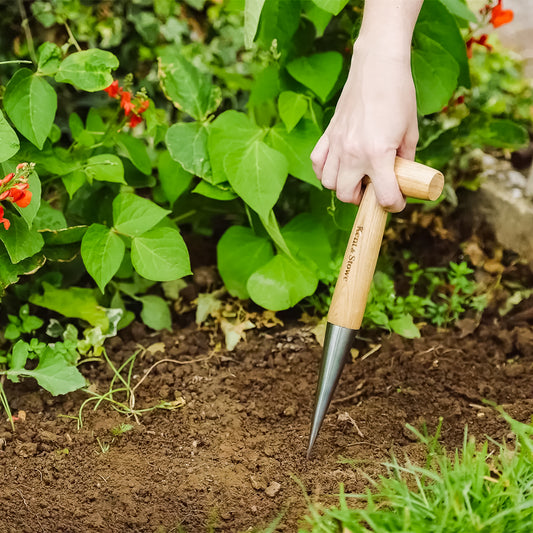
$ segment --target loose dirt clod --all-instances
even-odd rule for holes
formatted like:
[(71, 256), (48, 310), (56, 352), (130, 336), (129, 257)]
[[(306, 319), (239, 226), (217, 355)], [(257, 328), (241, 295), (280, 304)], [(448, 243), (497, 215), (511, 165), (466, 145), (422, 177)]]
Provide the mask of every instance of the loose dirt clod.
[(270, 484), (265, 490), (265, 492), (268, 496), (273, 498), (279, 491), (281, 488), (281, 484), (277, 482), (274, 481), (270, 483)]

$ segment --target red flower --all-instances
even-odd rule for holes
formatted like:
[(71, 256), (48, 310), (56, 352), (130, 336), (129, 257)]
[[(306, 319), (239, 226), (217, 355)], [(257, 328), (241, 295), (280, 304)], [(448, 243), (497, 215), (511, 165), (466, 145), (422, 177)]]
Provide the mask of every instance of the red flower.
[(483, 34), (478, 38), (471, 37), (466, 43), (467, 53), (467, 57), (470, 58), (472, 57), (472, 47), (474, 43), (478, 44), (485, 47), (489, 52), (493, 49), (492, 45), (491, 45), (487, 43), (488, 36), (487, 34)]
[(117, 99), (120, 98), (120, 106), (124, 111), (124, 116), (130, 118), (128, 125), (133, 128), (143, 121), (140, 116), (149, 108), (150, 103), (143, 92), (132, 95), (131, 91), (126, 91), (121, 87), (119, 85), (117, 80), (114, 80), (111, 85), (104, 90), (112, 97)]
[(121, 88), (119, 87), (118, 80), (114, 80), (104, 91), (111, 97), (113, 98), (117, 98), (121, 91)]
[(9, 190), (10, 199), (20, 207), (27, 207), (31, 201), (32, 195), (31, 191), (27, 190), (27, 182), (25, 187), (14, 187)]
[(8, 219), (4, 218), (4, 210), (2, 206), (0, 204), (0, 224), (3, 224), (6, 231), (7, 230), (8, 230), (10, 226), (10, 222)]
[(2, 186), (8, 183), (15, 175), (14, 173), (9, 173), (9, 174), (4, 177), (4, 178), (0, 180), (0, 186)]
[(136, 110), (137, 115), (138, 114), (141, 114), (145, 112), (149, 107), (150, 103), (149, 100), (146, 100), (142, 101)]
[[(9, 200), (22, 208), (26, 207), (30, 204), (32, 197), (32, 193), (29, 188), (28, 178), (35, 165), (32, 163), (19, 163), (16, 168), (16, 172), (7, 174), (3, 179), (0, 179), (0, 201), (5, 200)], [(0, 204), (0, 224), (3, 224), (6, 231), (10, 226), (10, 221), (4, 217), (4, 209)]]
[(20, 191), (21, 194), (17, 194), (17, 199), (14, 198), (13, 200), (18, 206), (22, 208), (26, 207), (30, 204), (32, 196), (32, 192), (28, 190), (23, 190), (25, 191)]
[(133, 113), (129, 121), (129, 126), (132, 128), (136, 127), (136, 126), (142, 122), (142, 118), (138, 115), (134, 114)]
[(512, 21), (513, 20), (514, 14), (512, 10), (503, 10), (502, 5), (502, 0), (498, 0), (497, 5), (492, 8), (490, 21), (494, 28), (500, 27), (501, 26)]
[(121, 98), (120, 107), (124, 109), (125, 116), (129, 116), (134, 110), (135, 106), (134, 105), (131, 101), (131, 93), (128, 91), (124, 91), (121, 96)]

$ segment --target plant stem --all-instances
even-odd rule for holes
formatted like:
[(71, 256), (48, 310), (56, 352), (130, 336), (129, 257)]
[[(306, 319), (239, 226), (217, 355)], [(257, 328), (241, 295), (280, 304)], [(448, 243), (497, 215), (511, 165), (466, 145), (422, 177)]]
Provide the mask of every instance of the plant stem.
[(33, 64), (33, 62), (29, 60), (8, 60), (6, 61), (0, 61), (0, 65), (15, 64)]
[(21, 25), (24, 30), (28, 47), (29, 54), (32, 59), (33, 63), (38, 64), (37, 57), (35, 51), (34, 43), (28, 20), (26, 11), (22, 0), (18, 0), (19, 11), (21, 15), (22, 21)]
[(74, 45), (78, 52), (81, 52), (82, 50), (79, 44), (73, 34), (69, 25), (67, 21), (65, 21), (64, 24), (65, 27), (69, 36), (69, 41)]
[(294, 258), (285, 241), (282, 235), (276, 218), (272, 209), (266, 218), (259, 215), (259, 217), (262, 223), (270, 237), (274, 242), (279, 251), (284, 253), (293, 260)]
[(197, 210), (192, 210), (177, 216), (171, 219), (171, 220), (177, 224), (182, 221), (196, 214), (197, 212)]
[(5, 375), (0, 376), (0, 402), (4, 408), (5, 411), (8, 416), (11, 426), (13, 433), (15, 430), (15, 428), (12, 415), (9, 404), (3, 385), (5, 381)]

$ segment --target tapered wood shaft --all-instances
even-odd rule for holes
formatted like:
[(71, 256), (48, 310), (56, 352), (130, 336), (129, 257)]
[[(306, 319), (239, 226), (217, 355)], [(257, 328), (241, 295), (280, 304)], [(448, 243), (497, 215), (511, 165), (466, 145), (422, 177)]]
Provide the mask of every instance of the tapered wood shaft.
[[(387, 213), (378, 203), (372, 183), (367, 184), (350, 237), (328, 315), (328, 323), (356, 330), (360, 328), (382, 240), (387, 217)], [(400, 158), (396, 158), (395, 171), (401, 191), (406, 196), (433, 201), (438, 198), (442, 191), (444, 179), (441, 173), (427, 166)]]
[(379, 205), (374, 190), (374, 186), (370, 183), (366, 187), (349, 240), (347, 249), (333, 296), (328, 316), (328, 322), (335, 325), (354, 330), (360, 329), (372, 280), (382, 240), (387, 217), (387, 212)]

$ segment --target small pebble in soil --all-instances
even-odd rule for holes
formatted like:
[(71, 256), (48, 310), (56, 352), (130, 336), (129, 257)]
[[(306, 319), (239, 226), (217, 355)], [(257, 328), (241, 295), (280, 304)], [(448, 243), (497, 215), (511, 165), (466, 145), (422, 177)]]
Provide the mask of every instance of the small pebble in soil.
[(289, 405), (283, 412), (284, 415), (290, 417), (294, 416), (296, 415), (298, 411), (298, 407), (297, 404), (291, 404), (293, 405)]
[(250, 481), (252, 486), (255, 490), (266, 490), (267, 488), (267, 484), (264, 479), (263, 476), (259, 475), (253, 476), (255, 475), (251, 475), (250, 477)]
[(272, 481), (268, 487), (265, 490), (266, 495), (270, 497), (274, 497), (279, 491), (281, 488), (281, 484), (277, 482), (273, 481)]
[(512, 364), (505, 365), (503, 369), (504, 374), (508, 377), (511, 378), (515, 378), (525, 374), (526, 373), (526, 369), (524, 365), (519, 363), (510, 363)]

